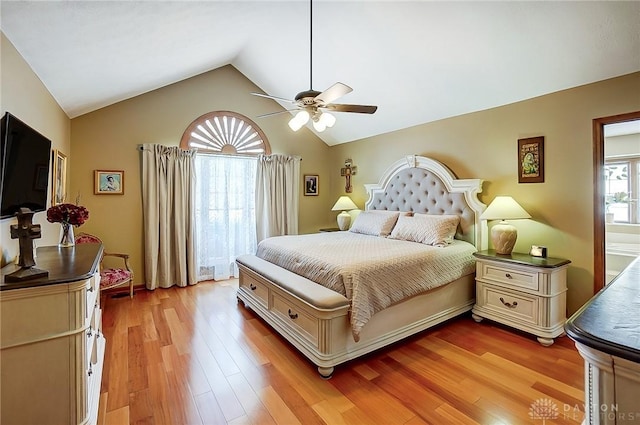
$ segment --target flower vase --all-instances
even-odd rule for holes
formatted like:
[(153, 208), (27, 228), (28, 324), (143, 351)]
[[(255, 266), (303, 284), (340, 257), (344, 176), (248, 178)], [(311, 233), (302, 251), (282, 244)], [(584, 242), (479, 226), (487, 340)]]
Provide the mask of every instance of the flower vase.
[(66, 223), (62, 223), (60, 233), (60, 241), (58, 245), (60, 247), (71, 247), (75, 245), (74, 227), (70, 224)]

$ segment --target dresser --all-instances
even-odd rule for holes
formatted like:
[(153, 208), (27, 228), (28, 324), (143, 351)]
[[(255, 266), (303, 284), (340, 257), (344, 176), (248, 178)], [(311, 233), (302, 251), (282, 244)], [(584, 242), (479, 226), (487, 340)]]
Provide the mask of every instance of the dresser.
[(13, 264), (3, 267), (0, 288), (0, 424), (96, 424), (105, 344), (102, 333), (99, 285), (99, 263), (103, 250), (101, 244), (83, 244), (67, 248), (41, 247), (36, 250), (36, 267), (50, 272), (47, 277), (23, 282), (5, 282), (4, 276), (16, 270), (17, 266)]
[(474, 253), (476, 260), (476, 303), (472, 310), (474, 320), (478, 322), (486, 318), (535, 335), (542, 346), (551, 346), (555, 338), (564, 333), (564, 325), (566, 318), (566, 272), (570, 261), (566, 259), (533, 257), (527, 254), (513, 253), (509, 255), (497, 254), (493, 249)]
[(565, 326), (567, 335), (573, 340), (585, 364), (585, 425), (640, 425), (640, 258), (637, 258), (615, 279), (589, 301), (568, 320)]

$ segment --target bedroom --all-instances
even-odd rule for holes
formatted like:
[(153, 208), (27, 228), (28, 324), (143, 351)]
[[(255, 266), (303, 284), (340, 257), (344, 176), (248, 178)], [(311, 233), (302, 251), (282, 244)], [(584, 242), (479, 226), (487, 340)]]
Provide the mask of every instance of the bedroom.
[[(570, 315), (593, 295), (593, 226), (592, 119), (640, 110), (639, 88), (640, 72), (630, 74), (490, 109), (419, 125), (362, 140), (329, 147), (308, 130), (292, 137), (287, 131), (285, 118), (259, 122), (276, 151), (303, 156), (303, 173), (319, 174), (321, 187), (319, 197), (301, 197), (300, 232), (309, 234), (320, 228), (334, 226), (336, 215), (329, 210), (343, 190), (344, 179), (339, 175), (345, 159), (351, 157), (360, 170), (353, 180), (354, 188), (353, 199), (362, 208), (366, 199), (363, 184), (376, 182), (388, 165), (407, 154), (419, 154), (435, 158), (451, 167), (459, 178), (483, 178), (486, 182), (480, 198), (487, 204), (498, 194), (509, 193), (535, 218), (518, 225), (519, 237), (516, 250), (525, 253), (532, 244), (545, 244), (553, 256), (568, 258), (573, 262), (568, 272), (568, 310)], [(2, 109), (11, 111), (53, 138), (55, 147), (68, 154), (70, 194), (80, 193), (84, 203), (93, 214), (82, 230), (103, 235), (106, 243), (131, 254), (133, 270), (143, 270), (142, 223), (140, 211), (140, 192), (134, 176), (139, 175), (139, 157), (135, 147), (143, 142), (175, 144), (187, 124), (204, 111), (221, 109), (239, 111), (250, 117), (267, 112), (276, 104), (259, 103), (245, 93), (261, 90), (232, 66), (228, 65), (72, 119), (67, 116), (3, 33), (2, 38)], [(515, 145), (518, 138), (545, 135), (547, 177), (544, 184), (518, 184), (516, 178)], [(126, 169), (128, 180), (125, 195), (116, 199), (92, 196), (92, 170), (105, 168)], [(55, 243), (58, 228), (41, 220), (44, 238), (37, 245)], [(17, 253), (17, 244), (2, 230), (2, 249), (10, 259)], [(115, 219), (119, 225), (116, 233), (110, 225)], [(143, 273), (138, 272), (138, 284), (142, 284)], [(141, 236), (133, 238), (123, 237), (132, 234)], [(108, 156), (103, 147), (109, 146)]]

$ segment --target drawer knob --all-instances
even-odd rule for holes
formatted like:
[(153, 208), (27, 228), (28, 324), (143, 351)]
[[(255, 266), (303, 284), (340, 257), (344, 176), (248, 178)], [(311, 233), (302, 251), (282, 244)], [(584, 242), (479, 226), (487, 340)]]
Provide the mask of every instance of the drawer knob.
[(91, 376), (93, 373), (92, 368), (90, 363), (89, 368), (87, 374), (88, 372), (88, 376)]
[(91, 338), (92, 334), (92, 329), (90, 326), (89, 329), (87, 331), (87, 337), (90, 338)]
[(256, 290), (257, 288), (258, 287), (253, 284), (250, 284), (250, 289), (252, 290)]
[(88, 292), (92, 292), (94, 291), (94, 287), (93, 286), (89, 286), (87, 290)]
[(506, 273), (505, 275), (508, 279), (512, 279), (513, 278), (511, 274), (510, 273)]
[(298, 314), (297, 313), (293, 313), (291, 309), (289, 309), (288, 312), (289, 317), (294, 320), (298, 318)]
[(513, 303), (509, 303), (504, 301), (503, 297), (500, 297), (500, 300), (503, 305), (509, 308), (516, 308), (517, 304), (517, 301), (513, 301)]

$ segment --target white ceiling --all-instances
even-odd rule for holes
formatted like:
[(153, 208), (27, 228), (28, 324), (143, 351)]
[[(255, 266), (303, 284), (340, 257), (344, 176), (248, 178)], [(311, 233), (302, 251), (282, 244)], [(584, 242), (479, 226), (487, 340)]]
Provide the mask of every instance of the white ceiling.
[[(339, 113), (336, 126), (318, 135), (331, 146), (452, 116), (490, 108), (613, 77), (640, 71), (640, 1), (537, 2), (355, 1), (314, 0), (313, 5), (313, 89), (321, 91), (340, 80), (355, 90), (335, 102), (373, 104), (380, 106), (374, 115)], [(309, 2), (305, 0), (275, 1), (0, 1), (1, 29), (71, 118), (166, 85), (231, 63), (266, 93), (292, 99), (298, 92), (309, 89)], [(265, 112), (279, 108), (270, 100), (251, 96), (251, 101), (265, 102)]]

